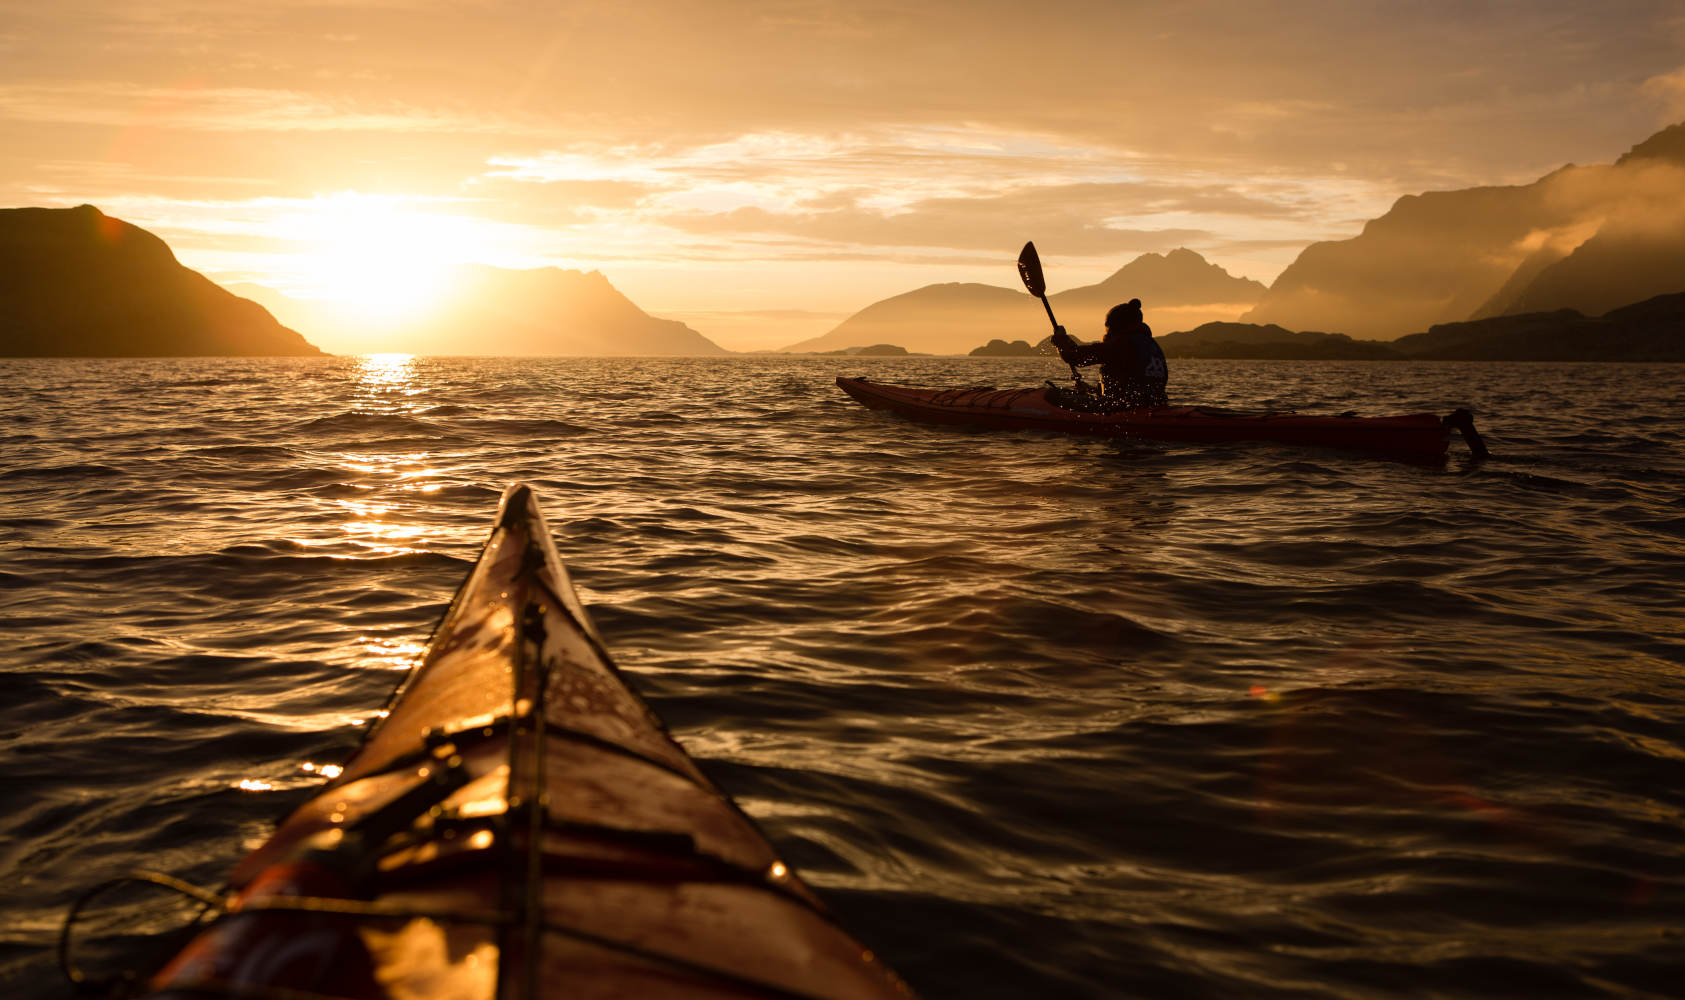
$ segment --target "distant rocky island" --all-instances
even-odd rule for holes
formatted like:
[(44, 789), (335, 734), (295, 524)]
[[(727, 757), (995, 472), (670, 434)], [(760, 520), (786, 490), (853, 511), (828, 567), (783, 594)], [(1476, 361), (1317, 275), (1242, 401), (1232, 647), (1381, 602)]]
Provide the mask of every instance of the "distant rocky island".
[(833, 351), (815, 352), (823, 356), (857, 356), (902, 357), (911, 356), (909, 351), (903, 347), (891, 344), (876, 344), (868, 346), (847, 348)]
[(262, 306), (229, 292), (179, 262), (163, 240), (140, 228), (105, 215), (89, 204), (70, 209), (28, 208), (0, 209), (0, 357), (320, 356), (324, 353), (278, 321)]
[[(978, 357), (1021, 357), (1056, 356), (1058, 352), (1052, 343), (1052, 338), (1048, 335), (1033, 345), (1024, 340), (1007, 341), (996, 339), (969, 352), (969, 356)], [(1074, 338), (1080, 343), (1083, 338)]]
[(987, 344), (969, 351), (969, 356), (978, 357), (1018, 357), (1037, 356), (1038, 352), (1035, 346), (1024, 340), (1016, 340), (1009, 342), (998, 338), (990, 340)]

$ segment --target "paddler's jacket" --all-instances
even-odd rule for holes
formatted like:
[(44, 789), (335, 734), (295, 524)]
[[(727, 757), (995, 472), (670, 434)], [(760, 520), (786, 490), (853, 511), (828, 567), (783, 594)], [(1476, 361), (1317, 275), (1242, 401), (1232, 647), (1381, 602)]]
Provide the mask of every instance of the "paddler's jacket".
[(1060, 326), (1052, 339), (1063, 361), (1074, 366), (1101, 365), (1101, 391), (1129, 408), (1168, 406), (1167, 394), (1168, 368), (1162, 351), (1155, 341), (1147, 324), (1139, 321), (1130, 326), (1110, 328), (1101, 343), (1079, 344)]

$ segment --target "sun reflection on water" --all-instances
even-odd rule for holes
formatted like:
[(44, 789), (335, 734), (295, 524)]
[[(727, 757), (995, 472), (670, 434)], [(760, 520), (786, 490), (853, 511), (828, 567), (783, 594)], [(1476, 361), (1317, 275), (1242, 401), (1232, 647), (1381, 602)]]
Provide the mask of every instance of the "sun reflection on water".
[(365, 355), (357, 359), (359, 367), (356, 374), (361, 387), (370, 391), (393, 390), (410, 390), (415, 377), (415, 355), (395, 353)]
[(404, 640), (359, 634), (353, 641), (355, 647), (357, 663), (363, 668), (408, 671), (426, 649), (425, 643), (413, 640)]
[[(403, 353), (377, 353), (355, 358), (351, 376), (354, 415), (404, 419), (400, 422), (370, 424), (361, 439), (339, 442), (339, 448), (323, 454), (344, 474), (343, 486), (366, 495), (347, 499), (335, 498), (327, 501), (337, 533), (332, 537), (297, 539), (301, 544), (329, 548), (350, 548), (349, 557), (401, 555), (420, 551), (429, 531), (406, 516), (402, 502), (388, 503), (376, 498), (394, 489), (410, 496), (439, 491), (444, 473), (431, 450), (414, 450), (430, 436), (425, 427), (407, 422), (418, 418), (419, 397), (429, 391), (420, 375), (417, 356)], [(387, 442), (398, 447), (388, 450), (381, 446)]]

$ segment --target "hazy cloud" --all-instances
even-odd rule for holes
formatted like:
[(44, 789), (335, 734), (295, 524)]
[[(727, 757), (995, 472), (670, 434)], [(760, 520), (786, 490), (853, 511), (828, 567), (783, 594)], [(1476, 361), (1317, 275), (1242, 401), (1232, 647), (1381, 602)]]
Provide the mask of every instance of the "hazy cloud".
[(1665, 103), (1671, 115), (1685, 117), (1685, 66), (1668, 73), (1659, 74), (1646, 80), (1642, 88), (1644, 93), (1656, 97)]
[[(937, 130), (904, 129), (890, 134), (752, 135), (685, 149), (674, 144), (560, 151), (494, 158), (485, 180), (552, 185), (622, 184), (642, 195), (614, 206), (641, 222), (688, 232), (739, 237), (772, 234), (835, 244), (838, 251), (873, 245), (983, 250), (1018, 245), (1029, 231), (1062, 255), (1111, 257), (1210, 241), (1214, 230), (1245, 220), (1248, 225), (1303, 221), (1344, 200), (1321, 181), (1304, 178), (1217, 178), (1186, 167), (1165, 177), (1130, 155), (1059, 146), (1044, 136), (976, 131), (959, 137)], [(1368, 191), (1365, 202), (1379, 207), (1391, 193)]]
[(741, 208), (730, 212), (667, 217), (664, 222), (686, 231), (722, 234), (781, 234), (844, 247), (860, 247), (1000, 250), (1019, 246), (1028, 233), (1049, 247), (1049, 252), (1070, 256), (1118, 256), (1175, 247), (1208, 239), (1211, 234), (1201, 230), (1152, 230), (1111, 228), (1071, 212), (1062, 217), (1016, 211), (999, 199), (991, 206), (960, 199), (941, 199), (919, 205), (915, 210), (888, 216), (866, 211), (836, 211), (808, 214), (778, 214), (755, 208)]
[(451, 115), (387, 101), (385, 107), (354, 107), (295, 90), (248, 88), (141, 88), (112, 84), (89, 83), (69, 86), (0, 86), (0, 120), (27, 123), (77, 124), (232, 132), (249, 131), (494, 132), (502, 135), (514, 130), (506, 123), (495, 124), (464, 115)]

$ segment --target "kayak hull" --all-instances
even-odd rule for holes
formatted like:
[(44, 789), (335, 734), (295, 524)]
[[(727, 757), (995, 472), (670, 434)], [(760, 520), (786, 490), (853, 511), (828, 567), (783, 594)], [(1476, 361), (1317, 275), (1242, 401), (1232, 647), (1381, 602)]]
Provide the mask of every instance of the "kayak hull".
[(530, 488), (507, 490), (496, 528), (417, 664), (336, 780), (287, 818), (268, 841), (239, 863), (231, 879), (234, 904), (150, 980), (154, 996), (292, 995), (373, 1000), (504, 1000), (561, 997), (908, 997), (908, 989), (837, 923), (736, 805), (707, 779), (621, 677), (567, 578)]
[(862, 378), (837, 377), (836, 385), (864, 406), (931, 423), (982, 428), (1050, 431), (1059, 433), (1185, 441), (1270, 441), (1290, 444), (1364, 450), (1428, 458), (1445, 454), (1451, 432), (1443, 419), (1431, 413), (1378, 417), (1305, 415), (1291, 412), (1249, 412), (1197, 406), (1178, 406), (1111, 412), (1087, 412), (1063, 407), (1051, 399), (1049, 387), (1004, 390), (984, 387), (937, 389), (885, 384)]

